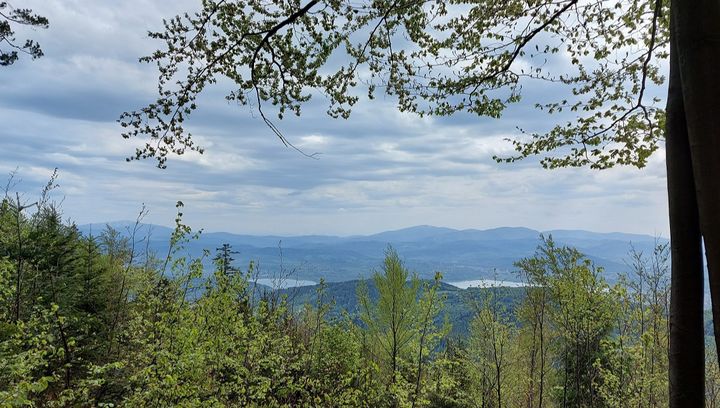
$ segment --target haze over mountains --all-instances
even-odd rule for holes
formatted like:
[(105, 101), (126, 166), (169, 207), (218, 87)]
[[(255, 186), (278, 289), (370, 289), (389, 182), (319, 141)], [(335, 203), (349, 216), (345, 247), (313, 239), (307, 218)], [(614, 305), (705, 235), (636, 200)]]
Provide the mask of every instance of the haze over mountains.
[[(552, 236), (556, 242), (578, 248), (594, 262), (606, 269), (606, 278), (612, 282), (618, 274), (628, 270), (626, 263), (631, 245), (638, 251), (651, 252), (656, 242), (654, 236), (622, 233), (598, 233), (580, 230), (555, 230), (542, 232), (523, 227), (504, 227), (485, 230), (469, 229), (461, 230), (423, 225), (365, 236), (350, 236), (346, 237), (316, 235), (283, 237), (246, 235), (223, 232), (207, 232), (187, 245), (187, 253), (198, 257), (204, 248), (213, 252), (224, 243), (232, 244), (236, 265), (244, 269), (251, 260), (259, 263), (261, 279), (282, 278), (291, 285), (296, 281), (346, 281), (370, 276), (380, 265), (387, 245), (393, 245), (410, 269), (418, 273), (421, 278), (432, 278), (436, 270), (443, 273), (445, 282), (453, 282), (480, 279), (519, 281), (512, 264), (520, 259), (534, 254), (541, 235)], [(172, 228), (142, 223), (136, 235), (137, 241), (149, 235), (149, 249), (162, 256), (166, 253)], [(78, 227), (82, 233), (97, 235), (105, 228), (106, 224), (86, 224)], [(127, 235), (134, 222), (120, 221), (107, 224)]]

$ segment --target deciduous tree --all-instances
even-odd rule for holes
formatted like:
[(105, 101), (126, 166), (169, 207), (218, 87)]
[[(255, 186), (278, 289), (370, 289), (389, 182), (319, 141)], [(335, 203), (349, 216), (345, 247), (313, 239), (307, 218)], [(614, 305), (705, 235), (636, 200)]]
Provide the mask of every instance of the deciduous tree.
[[(672, 248), (671, 357), (672, 406), (700, 405), (704, 352), (702, 341), (702, 239), (707, 252), (716, 336), (720, 336), (720, 167), (720, 106), (716, 97), (720, 82), (715, 70), (720, 60), (720, 4), (715, 0), (693, 2), (686, 0), (509, 1), (383, 0), (356, 3), (339, 0), (248, 1), (204, 0), (200, 12), (166, 19), (164, 31), (149, 34), (166, 45), (143, 60), (159, 65), (159, 94), (156, 101), (143, 108), (121, 115), (125, 138), (140, 136), (147, 142), (130, 159), (155, 158), (163, 168), (169, 155), (201, 150), (184, 126), (201, 92), (222, 77), (235, 83), (226, 99), (255, 106), (263, 120), (286, 145), (291, 145), (267, 111), (267, 104), (274, 106), (280, 119), (289, 112), (299, 115), (303, 104), (318, 90), (329, 97), (328, 115), (346, 118), (363, 93), (372, 98), (378, 89), (396, 98), (398, 109), (424, 115), (450, 115), (461, 111), (498, 118), (508, 104), (520, 101), (522, 84), (534, 79), (557, 85), (559, 99), (534, 101), (540, 110), (569, 115), (549, 131), (531, 132), (512, 141), (518, 154), (496, 159), (509, 162), (540, 154), (543, 167), (588, 166), (602, 170), (619, 164), (643, 167), (667, 134), (666, 148)], [(659, 106), (663, 77), (661, 68), (670, 53), (671, 66), (666, 110)], [(345, 63), (333, 66), (331, 56), (345, 54)], [(570, 62), (558, 67), (559, 55)]]

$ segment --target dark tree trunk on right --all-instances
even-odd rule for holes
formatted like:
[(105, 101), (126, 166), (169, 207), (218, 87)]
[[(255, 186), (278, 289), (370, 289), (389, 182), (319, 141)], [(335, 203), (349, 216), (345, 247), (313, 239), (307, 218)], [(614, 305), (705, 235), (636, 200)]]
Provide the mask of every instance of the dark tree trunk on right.
[(704, 386), (703, 271), (701, 242), (704, 238), (712, 299), (716, 344), (720, 333), (720, 102), (720, 77), (716, 74), (720, 63), (720, 2), (716, 0), (689, 1), (675, 0), (672, 4), (671, 62), (667, 117), (667, 138), (666, 142), (672, 259), (672, 275), (670, 327), (670, 402), (672, 407), (704, 407)]

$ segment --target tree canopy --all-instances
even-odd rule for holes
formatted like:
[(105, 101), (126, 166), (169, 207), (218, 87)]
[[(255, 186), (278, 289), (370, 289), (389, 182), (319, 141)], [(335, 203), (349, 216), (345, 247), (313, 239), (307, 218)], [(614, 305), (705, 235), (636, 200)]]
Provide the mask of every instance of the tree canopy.
[[(124, 232), (108, 226), (97, 235), (83, 235), (75, 225), (64, 221), (60, 205), (53, 203), (46, 189), (34, 206), (7, 193), (0, 204), (0, 407), (138, 406), (225, 407), (573, 407), (668, 406), (667, 245), (659, 245), (653, 254), (635, 254), (627, 276), (611, 286), (591, 261), (575, 250), (543, 238), (535, 254), (515, 263), (527, 287), (461, 289), (441, 284), (439, 273), (433, 281), (421, 281), (405, 268), (398, 253), (389, 248), (375, 276), (363, 284), (355, 282), (358, 298), (338, 316), (328, 312), (341, 297), (323, 283), (314, 287), (315, 297), (301, 303), (288, 290), (273, 290), (255, 283), (261, 271), (255, 262), (242, 269), (232, 261), (233, 247), (223, 243), (210, 263), (209, 250), (196, 257), (184, 249), (195, 233), (182, 221), (181, 204), (166, 254), (152, 254), (140, 227), (145, 211)], [(459, 293), (476, 308), (460, 317), (470, 324), (469, 334), (451, 335), (447, 315), (454, 306), (444, 301), (448, 293)], [(709, 366), (707, 403), (713, 407), (720, 399), (720, 372)]]
[[(290, 143), (274, 120), (290, 113), (300, 116), (303, 104), (320, 93), (328, 97), (328, 116), (347, 118), (356, 102), (382, 92), (396, 98), (398, 110), (425, 115), (449, 115), (462, 112), (498, 118), (509, 104), (520, 101), (523, 84), (536, 79), (561, 90), (559, 100), (535, 101), (537, 108), (548, 113), (571, 112), (566, 123), (558, 123), (546, 132), (527, 132), (512, 141), (517, 154), (495, 160), (510, 162), (541, 153), (543, 167), (586, 166), (603, 169), (618, 164), (643, 166), (662, 138), (664, 113), (653, 87), (663, 83), (662, 66), (668, 55), (669, 28), (668, 3), (657, 0), (610, 1), (548, 0), (476, 1), (416, 0), (344, 1), (258, 1), (204, 0), (200, 11), (164, 20), (164, 31), (150, 33), (150, 37), (165, 42), (159, 50), (140, 60), (157, 64), (159, 71), (159, 94), (156, 101), (143, 108), (121, 115), (124, 138), (142, 137), (147, 143), (128, 159), (156, 158), (159, 167), (166, 167), (168, 155), (203, 150), (185, 129), (186, 120), (197, 107), (196, 98), (211, 84), (227, 78), (235, 85), (225, 96), (228, 100), (255, 107), (264, 121), (286, 145)], [(267, 104), (275, 110), (268, 114)]]

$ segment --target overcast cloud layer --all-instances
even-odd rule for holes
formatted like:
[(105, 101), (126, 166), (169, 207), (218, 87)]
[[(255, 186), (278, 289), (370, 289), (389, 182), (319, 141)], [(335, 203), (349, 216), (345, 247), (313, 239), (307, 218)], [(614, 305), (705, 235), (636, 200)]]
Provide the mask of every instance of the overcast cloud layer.
[(621, 168), (599, 172), (586, 169), (542, 170), (535, 159), (510, 165), (495, 164), (491, 156), (511, 151), (503, 138), (517, 136), (516, 125), (528, 129), (545, 129), (552, 118), (519, 104), (499, 120), (462, 116), (439, 119), (422, 119), (397, 112), (389, 99), (360, 104), (350, 120), (332, 120), (324, 115), (325, 104), (321, 99), (306, 108), (303, 117), (278, 123), (292, 142), (307, 152), (321, 152), (319, 160), (312, 160), (284, 147), (248, 108), (226, 104), (221, 84), (201, 99), (201, 109), (188, 124), (206, 153), (170, 158), (168, 170), (157, 169), (152, 161), (127, 163), (124, 158), (133, 153), (134, 144), (122, 139), (116, 120), (121, 112), (135, 109), (154, 99), (156, 74), (153, 66), (137, 63), (137, 58), (151, 52), (157, 44), (144, 36), (148, 29), (160, 29), (162, 18), (197, 8), (199, 1), (129, 0), (35, 0), (22, 4), (50, 18), (51, 29), (28, 33), (40, 42), (47, 56), (35, 61), (24, 59), (9, 68), (0, 68), (0, 174), (6, 174), (18, 167), (23, 189), (31, 199), (57, 166), (60, 172), (58, 199), (64, 196), (65, 214), (78, 223), (133, 219), (143, 202), (151, 209), (146, 221), (167, 225), (173, 222), (175, 201), (184, 201), (186, 219), (193, 227), (242, 233), (307, 234), (361, 234), (421, 224), (465, 228), (524, 226), (542, 230), (564, 228), (668, 235), (664, 152), (657, 152), (646, 169)]

